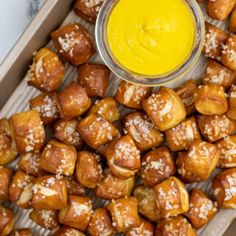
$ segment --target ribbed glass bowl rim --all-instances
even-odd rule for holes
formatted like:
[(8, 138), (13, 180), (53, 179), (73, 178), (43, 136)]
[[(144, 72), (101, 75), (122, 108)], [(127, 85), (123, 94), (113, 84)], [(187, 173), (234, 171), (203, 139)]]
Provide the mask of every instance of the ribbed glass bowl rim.
[(180, 79), (184, 77), (191, 69), (195, 65), (201, 54), (204, 42), (205, 28), (204, 18), (201, 9), (196, 0), (184, 0), (188, 5), (192, 11), (194, 17), (196, 22), (195, 39), (194, 45), (191, 53), (188, 59), (180, 67), (173, 71), (168, 74), (155, 76), (145, 75), (141, 75), (130, 71), (117, 62), (110, 51), (106, 37), (106, 32), (107, 22), (109, 18), (111, 12), (113, 8), (119, 0), (105, 0), (101, 9), (98, 15), (95, 28), (95, 38), (98, 51), (101, 57), (104, 62), (116, 76), (126, 81), (140, 85), (147, 86), (160, 86)]

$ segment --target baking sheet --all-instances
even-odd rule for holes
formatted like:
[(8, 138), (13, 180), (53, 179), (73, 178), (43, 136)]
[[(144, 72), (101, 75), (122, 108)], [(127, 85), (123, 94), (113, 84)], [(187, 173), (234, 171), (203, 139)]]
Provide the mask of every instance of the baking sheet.
[[(40, 92), (32, 87), (29, 87), (26, 82), (26, 76), (15, 90), (12, 95), (5, 104), (0, 112), (0, 117), (10, 117), (13, 113), (24, 111), (28, 109), (28, 101), (33, 97), (39, 94)], [(222, 236), (229, 226), (236, 217), (236, 210), (227, 209), (222, 209), (211, 221), (207, 226), (199, 230), (198, 234), (202, 236)], [(28, 217), (30, 210), (24, 210), (17, 207), (12, 204), (7, 205), (13, 207), (16, 218), (15, 229), (19, 228), (26, 227), (31, 229), (36, 236), (46, 236), (51, 234), (51, 231), (46, 230), (32, 222)], [(168, 86), (173, 88), (179, 85), (185, 81), (189, 79), (193, 79), (197, 80), (201, 78), (206, 68), (206, 60), (202, 55), (201, 57), (194, 67), (181, 81), (177, 81), (168, 85)], [(94, 26), (88, 23), (81, 19), (77, 16), (71, 11), (63, 23), (63, 25), (70, 23), (78, 22), (84, 25), (91, 33), (94, 37)], [(66, 63), (66, 73), (62, 88), (72, 80), (76, 80), (77, 76), (77, 70), (73, 67)], [(219, 170), (216, 170), (208, 181), (196, 184), (188, 185), (188, 188), (198, 187), (200, 188), (212, 196), (211, 187), (211, 180), (213, 177)], [(110, 96), (114, 95), (117, 87), (120, 81), (114, 74), (111, 74), (109, 88), (108, 86), (107, 95)], [(207, 21), (211, 23), (224, 29), (227, 27), (227, 24), (223, 24), (220, 22), (214, 21), (210, 19), (206, 16)], [(101, 59), (97, 53), (91, 60), (93, 62), (98, 62), (102, 63)], [(17, 164), (18, 160), (17, 160), (10, 164), (11, 168), (17, 169)], [(53, 45), (50, 41), (47, 46), (53, 49)], [(123, 114), (127, 112), (127, 109), (121, 109), (121, 113)]]

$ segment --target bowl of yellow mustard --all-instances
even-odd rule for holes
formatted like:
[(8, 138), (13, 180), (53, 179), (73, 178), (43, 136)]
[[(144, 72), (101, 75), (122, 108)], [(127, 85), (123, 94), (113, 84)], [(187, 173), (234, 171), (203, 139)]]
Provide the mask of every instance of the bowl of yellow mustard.
[(195, 0), (119, 0), (106, 0), (100, 12), (97, 20), (95, 32), (97, 46), (100, 54), (106, 65), (119, 77), (127, 81), (141, 85), (152, 86), (156, 86), (165, 84), (181, 78), (189, 71), (199, 58), (203, 47), (204, 31), (204, 19), (201, 11)]

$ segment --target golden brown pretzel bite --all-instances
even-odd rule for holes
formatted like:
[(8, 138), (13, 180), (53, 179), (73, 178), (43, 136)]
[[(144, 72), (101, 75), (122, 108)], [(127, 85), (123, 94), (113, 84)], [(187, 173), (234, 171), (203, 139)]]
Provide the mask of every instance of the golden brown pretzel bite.
[(225, 170), (214, 177), (212, 184), (214, 190), (214, 194), (218, 204), (220, 208), (236, 208), (236, 168), (231, 168), (233, 169), (229, 169)]
[(19, 229), (12, 231), (10, 235), (8, 236), (33, 236), (33, 235), (30, 229), (26, 228), (21, 228), (23, 229)]
[(86, 193), (86, 187), (84, 186), (76, 180), (75, 176), (66, 176), (65, 178), (66, 182), (66, 186), (67, 188), (68, 194), (79, 195), (85, 195)]
[(128, 230), (125, 234), (125, 236), (154, 236), (154, 226), (148, 221), (144, 219), (141, 219), (141, 223), (140, 226), (132, 228), (133, 229)]
[(112, 225), (118, 233), (120, 232), (124, 232), (132, 228), (139, 226), (141, 222), (138, 214), (138, 210), (137, 199), (134, 197), (127, 197), (125, 198), (121, 198), (116, 200), (112, 200), (112, 202), (105, 207), (109, 210), (109, 211), (112, 217), (112, 221), (113, 221)]
[(105, 155), (112, 174), (120, 178), (127, 178), (132, 176), (136, 174), (139, 170), (141, 166), (140, 159), (140, 154), (134, 142), (130, 136), (126, 135), (113, 141), (109, 143), (105, 150)]
[(208, 59), (206, 73), (202, 81), (203, 84), (218, 84), (222, 86), (226, 89), (227, 89), (235, 82), (236, 76), (236, 72), (224, 66), (218, 62), (211, 59)]
[(81, 65), (78, 70), (78, 77), (77, 79), (80, 85), (85, 88), (86, 92), (87, 92), (88, 96), (92, 97), (96, 97), (96, 96), (100, 97), (104, 97), (108, 86), (110, 71), (105, 65), (99, 64), (92, 64), (86, 63), (82, 65)]
[(194, 228), (198, 229), (202, 227), (206, 224), (214, 217), (218, 210), (217, 207), (217, 203), (212, 201), (204, 192), (199, 189), (193, 189), (190, 193), (189, 201), (190, 205), (190, 208), (188, 212), (183, 214), (190, 220)]
[(175, 177), (169, 177), (168, 179), (159, 184), (154, 187), (156, 202), (157, 206), (159, 209), (161, 218), (167, 218), (169, 217), (178, 215), (188, 211), (189, 209), (189, 198), (188, 193), (184, 185), (180, 180)]
[(192, 142), (194, 140), (201, 139), (201, 136), (198, 127), (197, 122), (194, 116), (192, 116), (186, 119), (176, 126), (166, 131), (165, 132), (166, 140), (171, 151), (179, 151), (185, 149), (187, 149)]
[(82, 114), (87, 110), (88, 110), (91, 104), (91, 100), (88, 96), (84, 88), (81, 87), (77, 82), (73, 81), (61, 91), (58, 96), (59, 107), (62, 119), (63, 118), (69, 120), (73, 118), (79, 117)]
[(58, 225), (57, 217), (57, 213), (55, 211), (49, 210), (35, 209), (31, 211), (29, 216), (32, 221), (44, 228), (51, 230), (55, 229)]
[(0, 166), (0, 201), (4, 201), (9, 199), (9, 188), (13, 174), (13, 170), (9, 169), (11, 168)]
[(123, 125), (124, 133), (130, 135), (133, 139), (135, 143), (139, 150), (144, 151), (160, 145), (163, 141), (163, 135), (159, 132), (155, 126), (151, 121), (144, 113), (138, 112), (134, 112), (127, 114), (123, 119)]
[(32, 188), (35, 180), (35, 178), (27, 174), (22, 171), (17, 171), (15, 175), (13, 176), (12, 181), (9, 187), (9, 197), (10, 201), (14, 203), (16, 205), (23, 208), (29, 208), (31, 207), (33, 192)]
[(87, 231), (91, 236), (111, 236), (115, 234), (114, 230), (110, 216), (106, 208), (97, 208), (92, 215)]
[(142, 99), (147, 98), (151, 93), (153, 88), (141, 86), (129, 83), (125, 81), (122, 81), (119, 86), (115, 96), (114, 98), (115, 98), (117, 102), (129, 108), (137, 109), (141, 109), (141, 103)]
[(36, 111), (30, 110), (28, 111), (14, 114), (11, 118), (12, 125), (17, 146), (18, 151), (22, 154), (24, 154), (28, 152), (32, 152), (37, 153), (41, 150), (44, 144), (45, 138), (45, 131), (43, 125), (43, 123), (40, 118), (40, 114)]
[(88, 113), (89, 115), (92, 114), (97, 114), (101, 116), (107, 120), (111, 122), (113, 122), (117, 120), (119, 120), (120, 116), (119, 110), (118, 110), (116, 101), (112, 98), (110, 97), (106, 97), (100, 100), (95, 101), (94, 105), (91, 107)]
[(222, 21), (226, 19), (229, 15), (233, 9), (235, 5), (236, 1), (234, 0), (208, 0), (207, 2), (206, 9), (207, 13), (211, 18)]
[(194, 100), (194, 93), (197, 89), (197, 85), (195, 80), (188, 80), (179, 87), (175, 89), (175, 91), (182, 101), (185, 107), (185, 108), (187, 115), (191, 114), (195, 111)]
[(34, 55), (33, 60), (33, 62), (28, 72), (28, 85), (33, 86), (40, 90), (44, 92), (49, 92), (56, 91), (59, 87), (61, 84), (64, 77), (65, 71), (65, 67), (64, 65), (58, 56), (55, 52), (48, 48), (42, 48)]
[(220, 150), (220, 157), (219, 162), (218, 164), (220, 168), (229, 168), (236, 167), (236, 135), (230, 135), (232, 136), (228, 136), (221, 140), (216, 143), (217, 148)]
[(40, 168), (39, 164), (40, 160), (40, 154), (31, 153), (27, 153), (23, 155), (21, 155), (21, 158), (18, 164), (19, 169), (23, 170), (26, 173), (30, 175), (36, 176), (37, 177), (44, 174), (44, 171)]
[(171, 89), (165, 87), (161, 87), (158, 91), (142, 101), (142, 106), (145, 111), (150, 118), (154, 123), (159, 130), (164, 131), (168, 129), (173, 127), (181, 122), (186, 117), (186, 113), (184, 105), (179, 96)]
[(53, 122), (58, 118), (59, 118), (59, 111), (57, 105), (57, 97), (56, 93), (52, 92), (54, 93), (43, 93), (33, 98), (29, 101), (31, 110), (35, 110), (39, 112), (40, 114), (41, 119), (45, 125), (51, 124)]
[(198, 182), (202, 181), (207, 180), (215, 168), (219, 160), (220, 155), (220, 151), (218, 150), (214, 144), (209, 143), (199, 140), (195, 140), (190, 146), (188, 151), (186, 152), (179, 152), (178, 154), (178, 158), (176, 159), (176, 163), (178, 168), (178, 172), (181, 178), (185, 183)]
[(77, 126), (79, 122), (79, 120), (75, 118), (76, 119), (67, 120), (61, 119), (59, 120), (55, 123), (53, 128), (54, 132), (54, 137), (58, 140), (66, 144), (75, 146), (75, 147), (79, 149), (82, 147), (84, 143), (78, 131), (77, 130)]
[(227, 67), (233, 70), (236, 70), (236, 35), (231, 35), (228, 39), (223, 47), (221, 62)]
[(226, 115), (214, 115), (210, 116), (202, 115), (198, 115), (197, 118), (198, 125), (202, 135), (206, 140), (210, 142), (214, 142), (219, 140), (231, 134), (235, 129), (235, 122), (227, 117)]
[(50, 235), (53, 236), (66, 236), (66, 235), (70, 236), (74, 235), (72, 236), (85, 236), (85, 234), (76, 229), (73, 228), (68, 226), (64, 226), (62, 227), (54, 233)]
[(236, 33), (236, 9), (235, 7), (231, 14), (229, 22), (229, 31), (233, 33)]
[(163, 146), (149, 152), (145, 154), (145, 155), (141, 160), (142, 165), (141, 172), (141, 176), (143, 180), (145, 186), (149, 187), (153, 187), (175, 173), (175, 166), (174, 161), (168, 148), (164, 146)]
[(5, 236), (9, 235), (13, 228), (15, 221), (14, 217), (14, 213), (13, 213), (12, 209), (8, 208), (5, 207), (0, 205), (0, 236)]
[(44, 149), (40, 157), (40, 167), (44, 170), (56, 175), (61, 176), (59, 175), (64, 175), (68, 176), (69, 175), (73, 175), (74, 172), (77, 155), (75, 147), (71, 145), (67, 145), (56, 141), (55, 140), (51, 140)]
[(33, 194), (32, 205), (34, 209), (56, 210), (61, 209), (67, 205), (67, 191), (65, 179), (62, 177), (59, 179), (52, 175), (50, 175), (46, 176), (38, 177), (35, 181), (35, 183), (33, 187)]
[(153, 189), (154, 188), (148, 188), (142, 185), (135, 187), (133, 194), (136, 198), (138, 202), (138, 210), (140, 214), (141, 214), (151, 221), (159, 221), (160, 219), (160, 210), (158, 209), (156, 204), (155, 193)]
[(12, 129), (11, 124), (9, 120), (10, 119), (5, 118), (1, 118), (3, 119), (0, 119), (0, 132), (1, 134), (4, 133), (10, 136), (12, 136)]
[(88, 60), (95, 52), (93, 44), (91, 35), (90, 34), (81, 24), (75, 23), (73, 24), (69, 24), (62, 27), (51, 33), (51, 37), (54, 45), (55, 47), (63, 58), (68, 61), (75, 66), (82, 64)]
[(95, 195), (99, 197), (111, 200), (111, 199), (115, 199), (123, 197), (128, 196), (130, 195), (135, 185), (135, 176), (132, 176), (128, 178), (124, 179), (119, 178), (112, 175), (109, 169), (106, 169), (103, 174), (103, 178), (102, 178), (101, 182), (99, 182), (94, 190)]
[(175, 235), (182, 236), (197, 236), (197, 235), (196, 231), (192, 228), (191, 224), (182, 216), (175, 216), (177, 217), (173, 217), (166, 219), (161, 220), (161, 221), (157, 226), (155, 232), (155, 236), (171, 236)]
[(89, 188), (95, 188), (100, 181), (101, 181), (102, 175), (102, 167), (100, 163), (100, 157), (97, 155), (87, 151), (82, 151), (78, 153), (78, 157), (76, 165), (76, 176), (78, 181), (83, 185)]
[(82, 231), (85, 231), (89, 223), (92, 213), (92, 202), (89, 197), (84, 197), (72, 195), (69, 195), (69, 202), (67, 206), (65, 208), (61, 209), (58, 215), (59, 223), (67, 225), (73, 227)]
[(220, 61), (222, 53), (223, 45), (227, 40), (229, 38), (229, 34), (226, 32), (225, 32), (219, 28), (207, 22), (205, 22), (205, 26), (206, 30), (205, 35), (205, 41), (203, 51), (206, 57)]
[(110, 122), (102, 117), (102, 116), (94, 114), (91, 114), (79, 122), (78, 127), (77, 127), (80, 134), (85, 142), (90, 146), (95, 149), (96, 149), (100, 146), (107, 143), (119, 135), (119, 132), (117, 128)]
[(228, 98), (228, 102), (229, 108), (226, 114), (227, 116), (228, 117), (232, 119), (236, 120), (236, 86), (234, 85), (232, 85), (229, 91), (228, 96), (229, 94)]
[(97, 16), (104, 1), (105, 0), (87, 1), (81, 0), (77, 0), (74, 7), (74, 10), (77, 15), (88, 21), (92, 23), (95, 23), (97, 18)]
[(195, 107), (198, 112), (205, 115), (217, 115), (224, 114), (228, 109), (228, 104), (224, 89), (223, 87), (217, 84), (207, 84), (203, 85), (200, 85), (194, 95), (195, 97)]

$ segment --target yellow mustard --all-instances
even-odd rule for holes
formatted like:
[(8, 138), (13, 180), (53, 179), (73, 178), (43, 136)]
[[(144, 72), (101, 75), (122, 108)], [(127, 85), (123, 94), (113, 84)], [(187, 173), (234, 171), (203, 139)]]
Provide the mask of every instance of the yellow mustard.
[(133, 72), (144, 75), (150, 75), (150, 76), (166, 74), (176, 69), (183, 64), (190, 54), (193, 48), (196, 26), (193, 15), (189, 7), (184, 0), (119, 0), (112, 10), (108, 20), (107, 33), (108, 44), (113, 55), (124, 67)]

